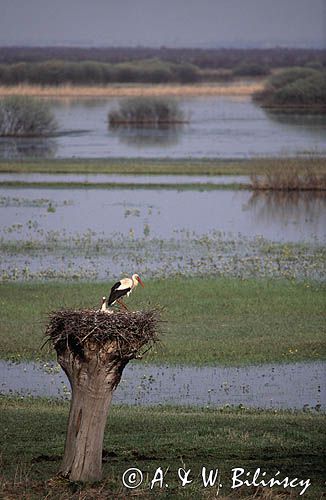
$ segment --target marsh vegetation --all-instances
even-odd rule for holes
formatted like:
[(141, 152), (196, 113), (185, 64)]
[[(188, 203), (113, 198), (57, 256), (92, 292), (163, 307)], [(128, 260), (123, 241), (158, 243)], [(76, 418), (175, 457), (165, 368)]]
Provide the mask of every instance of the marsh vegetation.
[[(35, 157), (37, 146), (46, 160), (53, 155), (59, 158), (102, 158), (143, 158), (168, 158), (187, 159), (185, 163), (189, 163), (195, 158), (202, 161), (203, 158), (241, 160), (258, 157), (287, 156), (323, 156), (326, 146), (323, 140), (326, 124), (325, 115), (316, 114), (312, 116), (308, 114), (272, 113), (260, 108), (248, 97), (225, 96), (217, 97), (219, 90), (215, 85), (213, 94), (202, 98), (194, 98), (179, 89), (168, 89), (179, 93), (178, 97), (163, 94), (168, 90), (162, 86), (155, 89), (158, 93), (155, 98), (174, 101), (184, 114), (183, 120), (189, 120), (189, 122), (171, 129), (170, 123), (166, 126), (145, 127), (140, 123), (129, 126), (108, 128), (108, 116), (110, 112), (118, 109), (119, 103), (130, 99), (135, 89), (128, 87), (129, 96), (119, 99), (73, 99), (69, 101), (56, 100), (51, 102), (51, 108), (59, 124), (60, 130), (52, 139), (47, 138), (56, 148), (45, 148), (44, 139), (34, 138), (0, 138), (0, 157), (9, 159)], [(150, 95), (153, 91), (152, 85), (145, 96), (151, 101)], [(206, 89), (196, 86), (205, 95)], [(179, 121), (179, 116), (172, 119)]]
[(326, 71), (305, 67), (303, 68), (292, 68), (281, 72), (270, 77), (266, 84), (265, 89), (254, 94), (254, 99), (263, 106), (269, 108), (302, 108), (319, 112), (325, 112), (326, 108)]
[(176, 159), (140, 158), (123, 158), (65, 159), (27, 159), (23, 161), (13, 161), (0, 160), (0, 173), (11, 173), (78, 174), (102, 174), (143, 175), (150, 176), (154, 180), (156, 175), (173, 176), (177, 175), (188, 176), (230, 176), (263, 175), (274, 169), (296, 168), (300, 175), (304, 173), (307, 168), (313, 167), (314, 172), (318, 175), (326, 171), (326, 157), (316, 155), (308, 157), (278, 157), (270, 158), (266, 157), (247, 159), (231, 160), (199, 158)]
[(57, 127), (56, 121), (48, 103), (28, 96), (11, 96), (0, 99), (0, 136), (11, 137), (42, 137), (51, 135), (56, 131)]
[(55, 85), (67, 83), (78, 84), (99, 84), (117, 82), (137, 82), (164, 83), (173, 81), (182, 83), (208, 79), (218, 81), (227, 81), (236, 76), (261, 76), (276, 68), (312, 65), (319, 67), (325, 64), (325, 54), (323, 50), (305, 49), (234, 49), (159, 48), (139, 47), (135, 48), (113, 47), (100, 48), (56, 47), (1, 47), (0, 83), (7, 85), (14, 85), (24, 82)]
[(112, 110), (109, 114), (109, 124), (114, 127), (123, 125), (126, 126), (138, 125), (143, 126), (157, 126), (161, 127), (185, 123), (185, 118), (183, 113), (181, 110), (177, 101), (165, 98), (135, 97), (120, 101), (119, 110)]
[[(137, 293), (127, 300), (132, 309), (164, 306), (163, 342), (154, 346), (147, 360), (163, 372), (167, 364), (189, 368), (275, 363), (278, 376), (283, 376), (277, 365), (308, 361), (322, 363), (326, 356), (324, 339), (325, 259), (323, 216), (325, 209), (325, 163), (322, 134), (326, 123), (319, 116), (288, 119), (283, 113), (276, 120), (248, 100), (207, 98), (196, 101), (194, 128), (167, 152), (162, 142), (122, 147), (125, 135), (108, 130), (102, 100), (93, 105), (62, 102), (56, 109), (67, 129), (61, 137), (69, 146), (58, 150), (60, 156), (85, 155), (85, 160), (67, 159), (56, 161), (40, 160), (0, 162), (0, 172), (41, 172), (153, 175), (152, 186), (131, 183), (117, 186), (94, 184), (88, 192), (86, 180), (74, 186), (65, 179), (50, 185), (41, 180), (32, 188), (23, 184), (2, 185), (0, 208), (6, 213), (0, 236), (1, 257), (0, 286), (2, 312), (0, 357), (14, 361), (53, 359), (53, 351), (41, 349), (49, 311), (58, 308), (96, 308), (115, 280), (133, 269), (145, 276), (145, 293)], [(216, 407), (199, 408), (163, 406), (155, 408), (115, 406), (109, 417), (103, 457), (106, 479), (99, 485), (85, 485), (52, 479), (62, 455), (68, 407), (64, 401), (1, 397), (0, 441), (3, 445), (0, 496), (20, 498), (39, 497), (69, 499), (127, 497), (120, 478), (126, 469), (137, 464), (149, 478), (155, 461), (173, 476), (167, 492), (156, 490), (157, 496), (201, 499), (203, 487), (195, 482), (182, 490), (174, 478), (178, 467), (189, 467), (197, 478), (203, 464), (221, 470), (224, 496), (230, 495), (229, 474), (236, 460), (250, 471), (259, 465), (268, 471), (279, 469), (284, 473), (300, 477), (311, 477), (312, 485), (304, 496), (314, 500), (322, 494), (322, 432), (325, 420), (322, 387), (318, 386), (315, 410), (308, 408), (301, 393), (299, 399), (306, 411), (287, 411), (254, 409)], [(225, 50), (115, 49), (7, 48), (1, 54), (0, 80), (14, 86), (0, 89), (1, 92), (23, 92), (77, 96), (76, 88), (82, 81), (84, 95), (132, 95), (139, 93), (186, 96), (236, 92), (228, 87), (190, 85), (181, 87), (188, 82), (227, 80), (268, 73), (279, 102), (296, 104), (291, 95), (309, 95), (310, 103), (320, 104), (318, 77), (325, 59), (324, 51), (284, 50), (249, 51)], [(172, 175), (251, 175), (253, 191), (216, 189), (199, 183), (173, 183)], [(146, 104), (125, 111), (123, 119), (157, 126), (179, 116), (178, 111)], [(283, 498), (285, 491), (249, 488), (238, 496)], [(157, 159), (116, 159), (112, 156), (139, 155), (139, 147), (147, 148), (143, 154)], [(144, 373), (137, 392), (152, 390), (151, 378)], [(276, 67), (293, 65), (306, 67), (289, 73), (273, 74)], [(86, 142), (100, 122), (103, 126), (92, 150)], [(253, 156), (278, 155), (285, 150), (296, 158), (247, 158)], [(105, 86), (120, 82), (146, 82), (147, 86)], [(265, 404), (270, 404), (269, 380), (263, 379)], [(168, 190), (163, 182), (155, 182), (155, 174), (170, 175)], [(238, 85), (237, 95), (250, 93), (255, 85)], [(144, 498), (152, 496), (147, 484), (136, 492)], [(89, 160), (90, 155), (104, 156), (110, 154), (111, 159)], [(226, 394), (233, 380), (220, 381)], [(204, 492), (205, 498), (216, 497), (216, 488)], [(73, 121), (68, 121), (73, 108), (78, 110)], [(187, 384), (182, 384), (183, 396), (187, 398)], [(166, 159), (169, 153), (178, 155), (175, 160)], [(154, 87), (150, 84), (162, 82), (167, 85)], [(196, 371), (198, 385), (203, 380)], [(249, 390), (242, 382), (241, 391)]]
[(281, 163), (273, 168), (269, 168), (263, 175), (251, 174), (250, 177), (252, 190), (295, 191), (326, 191), (326, 172), (320, 172), (314, 168), (314, 161), (312, 160), (310, 166), (306, 166), (304, 171), (295, 163), (290, 161), (285, 163), (283, 166)]

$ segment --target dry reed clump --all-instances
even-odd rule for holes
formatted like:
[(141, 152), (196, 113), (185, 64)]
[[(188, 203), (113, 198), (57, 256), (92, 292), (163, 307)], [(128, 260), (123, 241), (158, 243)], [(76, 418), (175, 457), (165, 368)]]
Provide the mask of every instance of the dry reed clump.
[(103, 348), (109, 344), (115, 346), (121, 358), (132, 358), (141, 354), (142, 348), (146, 345), (150, 348), (159, 340), (157, 331), (161, 318), (161, 311), (157, 308), (146, 311), (128, 312), (120, 312), (109, 314), (98, 310), (86, 309), (77, 310), (65, 309), (50, 313), (48, 323), (45, 334), (59, 356), (68, 350), (72, 352), (74, 356), (79, 356), (82, 360), (87, 356), (87, 352)]
[(287, 191), (326, 191), (326, 173), (317, 173), (312, 166), (311, 168), (308, 167), (303, 173), (301, 168), (291, 164), (272, 168), (263, 175), (251, 174), (250, 177), (252, 190), (264, 190)]
[(195, 84), (191, 85), (169, 84), (141, 85), (137, 84), (121, 85), (122, 84), (85, 86), (86, 85), (39, 85), (23, 84), (8, 86), (4, 85), (0, 85), (0, 96), (11, 95), (27, 95), (48, 98), (77, 98), (120, 97), (143, 96), (173, 96), (177, 97), (192, 96), (204, 96), (227, 95), (248, 96), (263, 89), (263, 82), (257, 82), (249, 83), (240, 81), (228, 84)]
[(57, 124), (53, 114), (47, 102), (42, 101), (30, 96), (17, 95), (13, 96), (7, 96), (0, 99), (0, 136), (11, 137), (38, 137), (51, 135), (57, 130)]
[(168, 99), (164, 97), (145, 97), (140, 96), (136, 97), (133, 97), (119, 103), (119, 109), (113, 110), (109, 113), (109, 122), (110, 126), (123, 126), (140, 125), (144, 126), (148, 125), (153, 126), (157, 126), (173, 124), (181, 124), (185, 122), (183, 113), (179, 108), (178, 103), (174, 100)]

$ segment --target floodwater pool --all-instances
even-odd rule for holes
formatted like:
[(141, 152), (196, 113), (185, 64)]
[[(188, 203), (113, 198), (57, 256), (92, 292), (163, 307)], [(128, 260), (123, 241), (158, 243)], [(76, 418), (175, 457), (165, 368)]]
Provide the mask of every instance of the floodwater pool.
[(264, 110), (254, 103), (249, 95), (245, 97), (233, 96), (210, 96), (184, 99), (179, 99), (179, 104), (190, 123), (172, 128), (131, 128), (121, 127), (112, 129), (108, 127), (108, 113), (118, 106), (119, 99), (86, 99), (52, 100), (51, 105), (59, 125), (59, 133), (54, 137), (47, 139), (19, 138), (0, 138), (0, 158), (19, 158), (30, 157), (53, 158), (99, 158), (103, 157), (190, 158), (248, 158), (260, 156), (305, 155), (313, 153), (326, 154), (326, 116), (317, 114), (273, 113)]
[[(113, 404), (144, 405), (157, 405), (161, 404), (211, 406), (240, 405), (259, 408), (302, 409), (307, 408), (321, 410), (325, 410), (326, 406), (325, 377), (326, 373), (326, 365), (321, 362), (282, 364), (273, 364), (242, 367), (225, 367), (221, 366), (209, 367), (173, 366), (162, 365), (158, 366), (133, 362), (127, 365), (113, 399)], [(59, 398), (70, 397), (70, 387), (66, 377), (57, 363), (10, 363), (0, 360), (0, 371), (2, 382), (0, 388), (1, 394), (16, 394)]]

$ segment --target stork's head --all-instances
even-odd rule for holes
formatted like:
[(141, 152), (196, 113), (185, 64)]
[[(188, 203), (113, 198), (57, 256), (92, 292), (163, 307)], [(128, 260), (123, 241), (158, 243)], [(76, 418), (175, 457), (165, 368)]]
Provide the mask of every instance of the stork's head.
[(102, 305), (106, 302), (106, 298), (104, 295), (102, 298)]
[(133, 274), (132, 279), (135, 286), (137, 286), (139, 282), (141, 286), (144, 287), (144, 285), (141, 279), (138, 274)]

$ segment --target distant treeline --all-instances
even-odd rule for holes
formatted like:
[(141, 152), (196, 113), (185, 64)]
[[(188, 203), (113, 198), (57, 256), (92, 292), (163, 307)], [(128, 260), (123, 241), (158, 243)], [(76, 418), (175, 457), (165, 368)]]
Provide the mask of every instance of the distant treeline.
[(91, 61), (76, 62), (53, 60), (38, 63), (24, 62), (10, 64), (0, 64), (0, 84), (4, 85), (29, 84), (49, 85), (76, 84), (98, 85), (112, 83), (167, 83), (171, 82), (186, 83), (192, 83), (200, 80), (200, 73), (197, 67), (188, 63), (179, 64), (160, 61), (156, 60), (138, 61), (114, 64)]
[(0, 63), (37, 62), (43, 62), (51, 59), (74, 62), (89, 61), (105, 62), (114, 64), (147, 59), (159, 59), (163, 61), (180, 64), (188, 63), (203, 69), (232, 69), (242, 63), (252, 64), (253, 63), (270, 68), (296, 66), (301, 66), (317, 62), (326, 66), (326, 50), (310, 49), (277, 48), (263, 49), (238, 49), (232, 48), (224, 49), (170, 48), (165, 47), (157, 48), (136, 47), (132, 48), (121, 47), (97, 48), (67, 47), (1, 47), (0, 52)]

